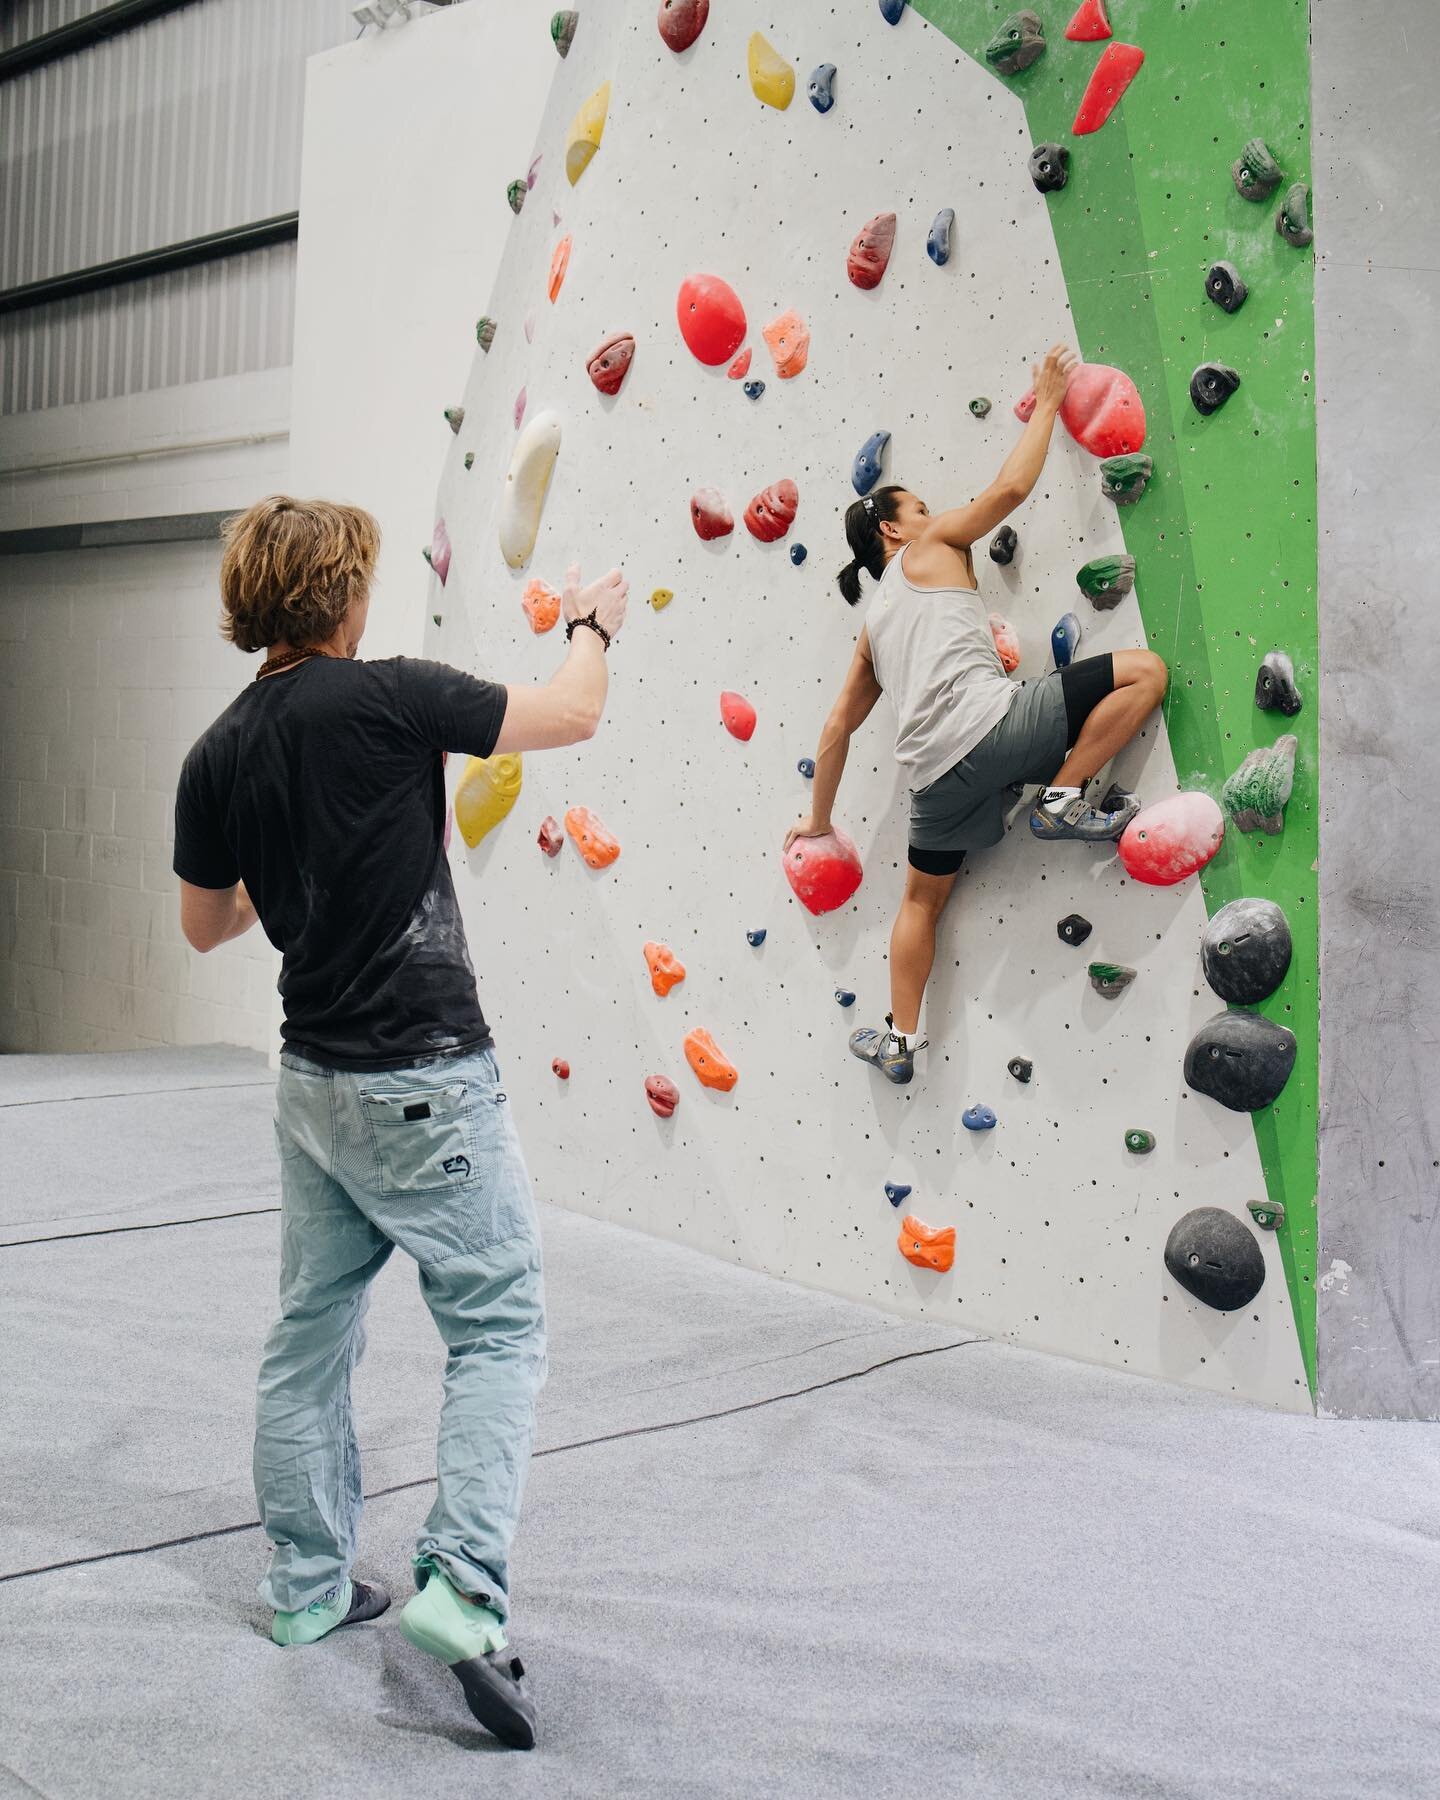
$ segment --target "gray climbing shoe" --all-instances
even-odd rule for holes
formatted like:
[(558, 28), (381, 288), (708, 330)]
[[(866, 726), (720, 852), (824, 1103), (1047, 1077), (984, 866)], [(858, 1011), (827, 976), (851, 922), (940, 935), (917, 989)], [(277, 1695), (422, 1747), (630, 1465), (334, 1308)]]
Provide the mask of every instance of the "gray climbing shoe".
[(1103, 810), (1090, 805), (1081, 794), (1057, 812), (1048, 811), (1037, 801), (1030, 815), (1030, 828), (1033, 835), (1042, 840), (1074, 840), (1088, 842), (1108, 842), (1119, 838), (1140, 809), (1140, 802), (1132, 796), (1122, 805), (1112, 810)]
[(898, 1085), (908, 1084), (914, 1077), (914, 1051), (928, 1047), (928, 1040), (923, 1039), (911, 1049), (902, 1050), (893, 1028), (893, 1015), (886, 1014), (886, 1031), (873, 1028), (860, 1028), (850, 1034), (849, 1045), (852, 1054), (876, 1068), (891, 1082)]

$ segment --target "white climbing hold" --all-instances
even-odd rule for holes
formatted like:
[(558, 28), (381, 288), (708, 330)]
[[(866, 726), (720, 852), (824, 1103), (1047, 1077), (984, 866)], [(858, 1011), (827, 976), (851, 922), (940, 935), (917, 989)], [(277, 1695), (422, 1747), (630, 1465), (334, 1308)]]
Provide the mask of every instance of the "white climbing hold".
[(559, 416), (551, 410), (536, 415), (523, 429), (515, 445), (501, 500), (499, 520), (499, 543), (506, 563), (514, 569), (523, 567), (534, 548), (545, 498), (562, 437)]

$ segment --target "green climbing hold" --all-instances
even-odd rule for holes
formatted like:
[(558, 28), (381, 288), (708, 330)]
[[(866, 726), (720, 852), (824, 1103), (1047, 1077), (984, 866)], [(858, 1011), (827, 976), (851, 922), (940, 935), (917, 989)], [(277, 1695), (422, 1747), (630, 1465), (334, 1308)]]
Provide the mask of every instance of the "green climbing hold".
[(1312, 243), (1314, 235), (1310, 225), (1308, 209), (1309, 187), (1303, 182), (1295, 182), (1287, 191), (1276, 218), (1276, 230), (1291, 246), (1304, 247)]
[(1247, 1208), (1256, 1226), (1264, 1230), (1276, 1230), (1285, 1223), (1285, 1211), (1283, 1203), (1264, 1201), (1247, 1201)]
[(465, 416), (465, 410), (463, 406), (449, 407), (444, 409), (444, 416), (453, 433), (458, 434), (463, 424)]
[(992, 402), (988, 397), (979, 396), (969, 401), (969, 409), (973, 416), (979, 419), (986, 417), (991, 410)]
[(1105, 998), (1116, 998), (1136, 979), (1137, 971), (1127, 966), (1095, 961), (1088, 965), (1088, 974), (1092, 988)]
[(438, 614), (434, 614), (432, 617), (433, 622), (438, 628), (442, 623), (442, 615)]
[(1118, 605), (1121, 599), (1133, 590), (1136, 560), (1130, 554), (1097, 557), (1085, 564), (1076, 574), (1077, 585), (1099, 610), (1109, 610)]
[(496, 329), (496, 321), (488, 316), (483, 316), (477, 321), (476, 334), (477, 341), (482, 350), (488, 353), (493, 343)]
[(1248, 754), (1236, 772), (1225, 782), (1221, 800), (1240, 832), (1260, 831), (1272, 835), (1281, 833), (1284, 822), (1283, 813), (1293, 791), (1297, 738), (1291, 734), (1284, 734), (1272, 745), (1259, 747)]
[(507, 186), (506, 193), (507, 201), (513, 213), (518, 215), (522, 210), (528, 191), (528, 185), (523, 177), (510, 182)]
[(1155, 1149), (1156, 1141), (1154, 1134), (1145, 1129), (1133, 1128), (1126, 1131), (1124, 1138), (1125, 1149), (1134, 1154), (1147, 1154)]
[(428, 564), (433, 565), (431, 550), (430, 545), (422, 546), (422, 555)]
[(1102, 493), (1118, 505), (1134, 504), (1143, 494), (1154, 469), (1153, 459), (1146, 453), (1131, 453), (1105, 459), (1100, 464)]
[(1029, 67), (1042, 56), (1046, 48), (1042, 22), (1036, 12), (1026, 9), (1010, 15), (985, 46), (984, 55), (988, 64), (999, 73), (1013, 75)]
[(1254, 202), (1264, 201), (1278, 186), (1283, 177), (1278, 163), (1262, 139), (1257, 136), (1246, 144), (1240, 156), (1232, 165), (1232, 178), (1237, 191), (1244, 199)]
[(473, 467), (475, 456), (475, 452), (471, 451), (465, 453), (464, 460), (464, 467), (466, 471), (470, 471)]
[(578, 13), (573, 10), (562, 10), (554, 13), (550, 22), (550, 32), (555, 48), (562, 59), (566, 57), (573, 43), (578, 21)]

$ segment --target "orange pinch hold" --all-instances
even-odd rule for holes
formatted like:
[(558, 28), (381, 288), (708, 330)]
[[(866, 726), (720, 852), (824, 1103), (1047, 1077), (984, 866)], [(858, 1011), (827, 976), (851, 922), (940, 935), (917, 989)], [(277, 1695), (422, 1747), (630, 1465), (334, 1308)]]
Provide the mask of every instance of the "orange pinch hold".
[(527, 585), (522, 596), (522, 606), (534, 634), (542, 634), (554, 628), (558, 621), (561, 607), (561, 596), (542, 581), (533, 578)]
[(621, 847), (618, 841), (588, 808), (576, 807), (566, 811), (564, 823), (588, 866), (596, 870), (609, 866), (619, 857)]
[(701, 1084), (722, 1091), (731, 1091), (738, 1081), (738, 1072), (719, 1050), (710, 1034), (702, 1029), (693, 1029), (684, 1039), (684, 1051), (688, 1062)]
[(810, 330), (798, 312), (792, 309), (780, 314), (762, 329), (762, 335), (770, 351), (778, 379), (790, 379), (799, 375), (807, 365), (810, 342)]
[(686, 970), (669, 946), (651, 940), (643, 946), (645, 959), (649, 969), (652, 986), (657, 995), (664, 997), (677, 985), (685, 979)]
[(927, 1225), (911, 1214), (903, 1219), (897, 1245), (905, 1259), (917, 1266), (943, 1272), (950, 1270), (954, 1261), (956, 1232), (954, 1227), (934, 1227)]
[(557, 244), (552, 255), (547, 286), (549, 300), (554, 303), (557, 299), (567, 273), (572, 247), (572, 237), (568, 233)]

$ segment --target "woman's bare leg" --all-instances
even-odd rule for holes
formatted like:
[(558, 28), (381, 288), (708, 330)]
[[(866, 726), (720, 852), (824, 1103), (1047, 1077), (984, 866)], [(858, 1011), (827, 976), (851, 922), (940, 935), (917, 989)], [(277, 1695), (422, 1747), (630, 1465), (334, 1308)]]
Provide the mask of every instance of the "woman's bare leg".
[(1127, 650), (1113, 653), (1114, 689), (1090, 712), (1072, 749), (1049, 786), (1082, 788), (1113, 756), (1136, 736), (1148, 715), (1163, 701), (1169, 674), (1163, 658), (1147, 650)]
[(937, 923), (956, 880), (956, 874), (941, 876), (927, 874), (908, 866), (906, 890), (893, 928), (890, 949), (891, 1009), (895, 1030), (912, 1036), (917, 1030), (921, 1001), (933, 964)]

